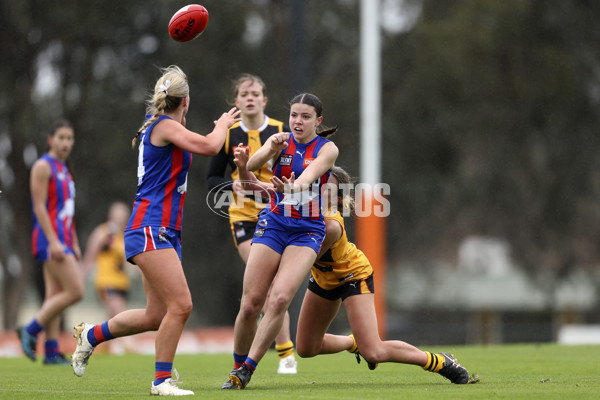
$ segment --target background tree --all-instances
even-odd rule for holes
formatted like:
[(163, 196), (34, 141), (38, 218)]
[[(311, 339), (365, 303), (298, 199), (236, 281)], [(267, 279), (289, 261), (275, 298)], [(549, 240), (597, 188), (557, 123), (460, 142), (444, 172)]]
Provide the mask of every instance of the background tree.
[[(600, 42), (600, 3), (591, 1), (569, 2), (554, 0), (381, 0), (387, 22), (383, 39), (383, 179), (390, 184), (392, 212), (388, 220), (390, 269), (412, 260), (426, 265), (437, 259), (455, 263), (458, 244), (469, 235), (490, 235), (509, 241), (516, 261), (534, 277), (547, 272), (559, 277), (580, 266), (591, 270), (600, 260), (596, 239), (600, 231), (598, 129), (600, 117), (600, 62), (596, 44)], [(45, 138), (53, 120), (63, 115), (74, 123), (77, 142), (72, 156), (77, 187), (76, 219), (80, 238), (84, 244), (93, 226), (102, 220), (112, 200), (134, 200), (136, 155), (129, 142), (143, 121), (145, 97), (159, 75), (158, 68), (177, 63), (189, 75), (192, 103), (187, 125), (198, 132), (210, 132), (215, 118), (230, 105), (230, 80), (247, 71), (265, 78), (269, 97), (268, 116), (286, 120), (288, 99), (301, 90), (309, 90), (322, 97), (326, 123), (340, 127), (334, 140), (340, 149), (338, 164), (358, 174), (359, 122), (358, 62), (359, 50), (359, 0), (312, 1), (256, 0), (203, 1), (211, 16), (204, 35), (184, 45), (170, 40), (166, 28), (171, 15), (187, 2), (162, 0), (86, 1), (0, 0), (0, 188), (4, 191), (0, 204), (0, 262), (2, 266), (3, 327), (13, 328), (24, 291), (31, 278), (29, 172), (32, 161), (45, 151)], [(228, 225), (205, 206), (207, 158), (195, 157), (189, 179), (183, 252), (184, 264), (196, 305), (191, 323), (230, 325), (237, 311), (243, 268), (232, 247)], [(394, 26), (393, 15), (397, 11), (418, 11), (411, 27)]]

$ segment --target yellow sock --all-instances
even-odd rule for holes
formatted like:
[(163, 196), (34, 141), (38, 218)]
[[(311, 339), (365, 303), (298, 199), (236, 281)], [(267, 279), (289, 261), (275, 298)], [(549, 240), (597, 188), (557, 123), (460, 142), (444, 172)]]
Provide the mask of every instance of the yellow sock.
[(276, 349), (280, 358), (281, 359), (285, 358), (291, 355), (293, 355), (293, 350), (294, 346), (292, 341), (290, 339), (288, 342), (281, 344), (277, 344), (275, 345), (275, 349)]
[(427, 363), (422, 368), (425, 370), (433, 372), (437, 372), (442, 368), (445, 361), (445, 359), (441, 354), (437, 354), (426, 351), (425, 352), (427, 356)]
[(354, 337), (352, 333), (351, 335), (348, 335), (352, 338), (353, 342), (353, 346), (349, 349), (347, 351), (351, 353), (356, 353), (358, 350), (358, 348)]

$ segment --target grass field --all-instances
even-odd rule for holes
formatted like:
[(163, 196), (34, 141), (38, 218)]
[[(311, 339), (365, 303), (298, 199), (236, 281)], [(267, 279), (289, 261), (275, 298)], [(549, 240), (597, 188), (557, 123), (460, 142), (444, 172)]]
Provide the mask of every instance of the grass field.
[[(231, 355), (222, 354), (178, 355), (174, 361), (183, 383), (181, 387), (195, 391), (196, 395), (204, 399), (365, 399), (595, 399), (600, 397), (600, 346), (561, 346), (550, 344), (532, 345), (462, 346), (430, 348), (426, 350), (452, 352), (469, 371), (480, 376), (481, 382), (471, 385), (455, 385), (436, 374), (426, 372), (417, 367), (390, 363), (381, 365), (374, 371), (369, 371), (365, 362), (357, 365), (352, 354), (346, 353), (299, 360), (299, 374), (283, 376), (276, 374), (277, 358), (275, 351), (269, 352), (261, 363), (248, 387), (242, 391), (220, 391), (220, 386), (226, 379), (232, 365)], [(25, 358), (0, 358), (0, 399), (123, 399), (148, 398), (154, 363), (153, 356), (133, 355), (118, 356), (97, 354), (93, 355), (85, 375), (81, 378), (74, 376), (70, 367), (44, 367), (39, 360), (36, 364)]]

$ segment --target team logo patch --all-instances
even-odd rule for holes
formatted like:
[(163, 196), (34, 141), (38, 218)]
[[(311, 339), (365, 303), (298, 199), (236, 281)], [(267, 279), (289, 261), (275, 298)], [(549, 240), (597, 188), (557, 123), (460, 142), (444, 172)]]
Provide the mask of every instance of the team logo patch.
[(168, 242), (167, 229), (166, 227), (160, 227), (158, 231), (158, 235), (159, 241)]
[(281, 156), (279, 162), (280, 165), (285, 166), (290, 166), (292, 165), (293, 155), (288, 154), (284, 154), (282, 155)]
[(265, 230), (261, 228), (260, 228), (255, 231), (254, 236), (261, 237), (264, 235)]
[(267, 227), (268, 223), (267, 219), (261, 219), (258, 224), (261, 227)]

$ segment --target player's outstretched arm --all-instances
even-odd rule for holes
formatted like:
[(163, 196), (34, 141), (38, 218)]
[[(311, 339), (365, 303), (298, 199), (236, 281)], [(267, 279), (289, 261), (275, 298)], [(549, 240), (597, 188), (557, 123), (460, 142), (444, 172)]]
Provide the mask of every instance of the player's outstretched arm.
[(238, 168), (239, 180), (245, 190), (256, 191), (262, 194), (270, 195), (274, 190), (273, 186), (267, 183), (259, 181), (257, 177), (253, 173), (248, 170), (247, 165), (249, 158), (249, 147), (244, 146), (240, 143), (234, 150), (234, 162)]

